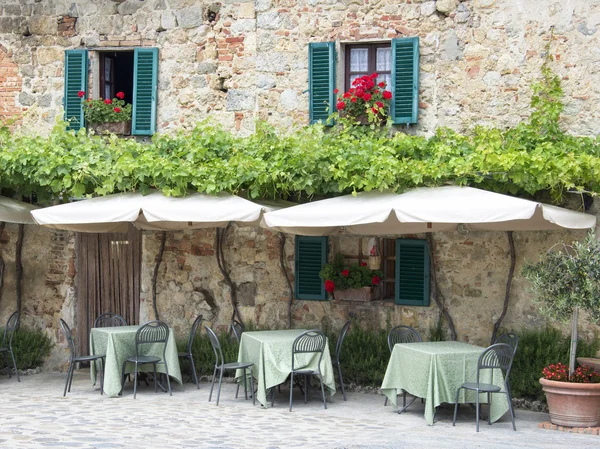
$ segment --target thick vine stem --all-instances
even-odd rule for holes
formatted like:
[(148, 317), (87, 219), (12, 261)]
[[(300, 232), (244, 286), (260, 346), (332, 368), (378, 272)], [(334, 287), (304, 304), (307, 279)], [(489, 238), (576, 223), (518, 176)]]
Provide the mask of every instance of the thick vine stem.
[(157, 257), (153, 275), (152, 282), (152, 303), (156, 321), (160, 319), (157, 307), (157, 281), (159, 269), (162, 261), (166, 243), (166, 231), (162, 231), (161, 236), (161, 245)]
[(507, 234), (509, 246), (511, 261), (509, 270), (508, 275), (502, 312), (500, 316), (494, 325), (494, 327), (490, 344), (493, 344), (496, 338), (497, 338), (497, 334), (503, 320), (504, 319), (508, 309), (510, 298), (510, 294), (515, 267), (516, 261), (515, 244), (514, 246), (513, 232), (508, 230)]
[[(0, 251), (0, 302), (1, 300), (2, 289), (3, 283), (4, 273), (5, 267), (5, 263), (2, 255)], [(5, 222), (0, 222), (0, 240), (4, 232), (5, 226)]]
[(450, 331), (452, 341), (457, 341), (457, 335), (451, 315), (445, 306), (445, 299), (441, 291), (437, 282), (435, 258), (435, 247), (432, 234), (428, 233), (426, 237), (430, 250), (430, 267), (432, 291), (432, 296), (441, 313), (444, 317)]
[(243, 327), (244, 323), (238, 308), (237, 294), (237, 290), (235, 285), (231, 279), (226, 263), (223, 249), (226, 236), (232, 224), (231, 222), (223, 229), (217, 227), (216, 238), (216, 257), (218, 266), (226, 282), (230, 288), (231, 296), (232, 314), (231, 319), (232, 321), (237, 319)]
[[(16, 245), (15, 261), (16, 271), (16, 295), (17, 309), (20, 317), (22, 310), (22, 279), (23, 275), (22, 256), (22, 249), (24, 238), (24, 232), (25, 224), (18, 224), (18, 235)], [(17, 323), (17, 329), (20, 325), (20, 319)]]
[(292, 308), (294, 296), (294, 292), (291, 281), (290, 282), (287, 266), (285, 263), (285, 248), (286, 238), (285, 234), (279, 232), (280, 244), (280, 266), (283, 275), (287, 283), (289, 291), (288, 310), (288, 328), (291, 329), (292, 327)]

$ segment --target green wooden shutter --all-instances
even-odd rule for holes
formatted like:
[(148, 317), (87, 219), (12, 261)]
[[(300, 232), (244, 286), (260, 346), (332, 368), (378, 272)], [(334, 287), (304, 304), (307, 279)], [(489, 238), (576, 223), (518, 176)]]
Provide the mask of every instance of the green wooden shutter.
[(322, 268), (327, 262), (327, 237), (318, 237), (296, 236), (295, 255), (295, 290), (297, 299), (312, 300), (326, 300), (327, 298), (324, 286), (324, 281), (318, 276)]
[(391, 108), (391, 117), (394, 124), (417, 124), (418, 116), (419, 57), (419, 37), (408, 38), (392, 39), (392, 75), (391, 90), (393, 94)]
[(426, 240), (396, 239), (396, 261), (395, 294), (395, 303), (401, 305), (429, 306), (430, 300), (430, 265), (428, 244)]
[(78, 130), (85, 126), (82, 104), (82, 99), (77, 95), (81, 91), (85, 91), (87, 96), (88, 66), (88, 55), (87, 50), (78, 49), (76, 50), (65, 50), (65, 56), (64, 79), (64, 91), (63, 104), (65, 113), (64, 117), (68, 124), (67, 129), (72, 130)]
[(335, 73), (336, 55), (334, 42), (328, 42), (324, 43), (309, 43), (309, 115), (311, 124), (323, 122), (329, 125), (333, 124), (331, 121), (327, 122), (328, 116), (335, 111), (336, 95), (332, 92), (335, 88)]
[(151, 135), (155, 132), (156, 126), (157, 81), (158, 75), (158, 48), (136, 48), (134, 51), (134, 74), (133, 97), (132, 130), (132, 135)]

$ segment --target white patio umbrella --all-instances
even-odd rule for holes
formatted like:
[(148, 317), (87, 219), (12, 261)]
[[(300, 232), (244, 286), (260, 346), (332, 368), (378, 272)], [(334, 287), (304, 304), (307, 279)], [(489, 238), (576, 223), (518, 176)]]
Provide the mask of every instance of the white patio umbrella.
[(22, 224), (35, 224), (31, 216), (31, 212), (39, 207), (26, 203), (5, 197), (0, 197), (0, 222), (4, 222)]
[(585, 229), (594, 227), (596, 222), (595, 216), (541, 203), (468, 187), (445, 186), (432, 188), (417, 188), (401, 194), (374, 192), (365, 192), (312, 202), (272, 212), (266, 213), (263, 220), (263, 226), (294, 234), (318, 236), (345, 233), (360, 235), (392, 235), (456, 230), (458, 226), (472, 230), (507, 231), (573, 229)]
[(230, 222), (246, 225), (258, 225), (264, 212), (275, 209), (248, 201), (240, 197), (226, 193), (211, 195), (196, 193), (183, 197), (167, 197), (157, 190), (146, 195), (136, 192), (120, 193), (39, 209), (31, 213), (34, 219), (39, 224), (54, 228), (83, 232), (126, 232), (130, 223), (142, 230), (168, 230), (224, 227)]

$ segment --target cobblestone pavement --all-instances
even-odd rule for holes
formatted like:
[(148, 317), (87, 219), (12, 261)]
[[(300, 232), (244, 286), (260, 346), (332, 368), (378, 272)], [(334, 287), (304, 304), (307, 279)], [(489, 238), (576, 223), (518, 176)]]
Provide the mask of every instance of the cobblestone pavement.
[(219, 406), (208, 402), (209, 384), (203, 383), (198, 391), (193, 384), (175, 385), (172, 398), (143, 385), (134, 401), (130, 384), (121, 398), (109, 398), (100, 395), (98, 389), (91, 386), (88, 373), (76, 372), (71, 393), (62, 398), (65, 374), (45, 373), (21, 377), (21, 383), (3, 376), (0, 380), (0, 448), (58, 447), (63, 448), (168, 448), (172, 447), (221, 448), (453, 448), (556, 448), (599, 447), (600, 436), (576, 435), (538, 429), (538, 423), (547, 419), (547, 415), (517, 410), (517, 432), (513, 432), (507, 417), (490, 426), (482, 422), (480, 434), (475, 432), (474, 411), (468, 407), (462, 407), (456, 427), (452, 427), (452, 406), (445, 406), (437, 413), (435, 426), (428, 426), (423, 419), (423, 406), (418, 402), (406, 413), (398, 416), (390, 406), (383, 407), (383, 396), (366, 393), (349, 393), (347, 403), (337, 393), (326, 411), (316, 398), (305, 405), (299, 392), (295, 397), (293, 413), (287, 410), (289, 391), (285, 386), (277, 397), (274, 408), (265, 409), (241, 398), (235, 399), (234, 384), (224, 385)]

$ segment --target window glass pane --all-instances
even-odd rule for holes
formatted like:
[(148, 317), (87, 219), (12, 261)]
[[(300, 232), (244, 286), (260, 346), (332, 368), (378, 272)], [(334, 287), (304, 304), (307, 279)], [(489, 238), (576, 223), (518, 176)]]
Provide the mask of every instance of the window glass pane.
[(391, 48), (377, 48), (376, 57), (376, 71), (391, 71)]
[(111, 88), (109, 84), (105, 84), (104, 89), (104, 94), (103, 98), (106, 99), (111, 99)]
[(350, 72), (368, 72), (368, 48), (352, 48), (350, 52)]
[(112, 76), (112, 59), (110, 58), (105, 58), (104, 65), (104, 76), (106, 81), (112, 81), (111, 74)]
[(391, 88), (391, 74), (378, 74), (377, 83), (384, 82), (386, 83), (386, 87), (385, 88), (386, 90), (390, 90)]

